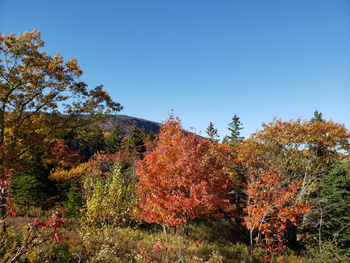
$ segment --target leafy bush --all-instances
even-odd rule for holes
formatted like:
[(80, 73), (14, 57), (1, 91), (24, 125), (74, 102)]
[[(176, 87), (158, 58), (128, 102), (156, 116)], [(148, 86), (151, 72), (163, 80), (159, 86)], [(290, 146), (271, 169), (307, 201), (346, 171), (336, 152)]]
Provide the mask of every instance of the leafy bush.
[(83, 209), (83, 215), (81, 221), (82, 226), (88, 230), (95, 230), (97, 228), (121, 226), (125, 226), (135, 221), (130, 215), (134, 210), (137, 203), (137, 199), (132, 182), (128, 178), (122, 174), (118, 165), (117, 165), (104, 177), (98, 176), (87, 176), (83, 184), (83, 197), (85, 202), (85, 206)]

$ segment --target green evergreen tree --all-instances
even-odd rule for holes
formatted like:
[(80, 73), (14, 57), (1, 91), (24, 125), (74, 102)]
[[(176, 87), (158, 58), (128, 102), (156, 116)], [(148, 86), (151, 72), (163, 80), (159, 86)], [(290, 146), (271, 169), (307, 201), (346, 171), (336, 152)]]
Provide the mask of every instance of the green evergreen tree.
[(148, 138), (147, 139), (152, 142), (156, 140), (157, 138), (156, 134), (151, 130), (150, 131), (148, 134)]
[(78, 134), (77, 138), (79, 143), (80, 154), (85, 157), (86, 161), (91, 158), (94, 154), (100, 151), (105, 149), (105, 145), (103, 132), (97, 124), (93, 124), (87, 133), (82, 134), (84, 135)]
[(147, 132), (144, 126), (142, 126), (142, 128), (140, 132), (142, 137), (145, 142), (147, 138)]
[(341, 257), (343, 262), (349, 262), (350, 258), (350, 161), (346, 161), (348, 162), (335, 164), (332, 170), (327, 175), (320, 179), (317, 195), (310, 198), (311, 204), (311, 213), (304, 219), (303, 228), (303, 232), (308, 233), (309, 238), (306, 241), (309, 247), (317, 247), (320, 253), (324, 251), (329, 251), (336, 248), (338, 261)]
[(117, 122), (114, 128), (107, 138), (106, 141), (106, 147), (108, 152), (113, 154), (116, 153), (124, 147), (125, 141), (124, 133), (120, 124)]
[(227, 137), (229, 143), (236, 141), (240, 141), (244, 139), (244, 137), (241, 137), (240, 134), (240, 130), (241, 130), (244, 128), (240, 126), (244, 125), (240, 122), (238, 115), (236, 113), (232, 119), (232, 122), (228, 124), (228, 130), (231, 132), (229, 136), (228, 134), (228, 139)]
[(41, 160), (41, 155), (38, 154), (35, 159), (35, 161), (30, 169), (26, 172), (21, 172), (15, 177), (13, 179), (10, 186), (11, 194), (11, 198), (14, 199), (16, 204), (20, 206), (40, 206), (46, 208), (50, 205), (47, 198), (58, 194), (58, 191), (54, 183), (48, 179), (50, 173), (50, 169), (43, 164)]
[(128, 151), (133, 152), (131, 151), (136, 151), (136, 152), (138, 156), (142, 156), (142, 152), (143, 154), (146, 150), (143, 137), (141, 132), (138, 128), (136, 124), (136, 120), (135, 122), (134, 120), (132, 130), (129, 138), (125, 146)]
[(310, 119), (311, 122), (321, 121), (325, 121), (324, 120), (322, 117), (322, 113), (317, 111), (318, 110), (315, 110), (313, 118)]
[(70, 185), (69, 190), (67, 196), (67, 200), (65, 204), (66, 209), (66, 213), (68, 217), (73, 217), (78, 215), (80, 210), (82, 207), (82, 201), (81, 194), (79, 190), (78, 183), (75, 181), (73, 181)]
[(320, 193), (321, 206), (323, 215), (320, 224), (321, 234), (321, 238), (330, 242), (336, 242), (337, 246), (343, 253), (348, 255), (348, 259), (350, 259), (350, 171), (349, 173), (350, 165), (350, 160), (345, 163), (338, 163), (326, 177), (321, 185), (322, 187)]
[(100, 151), (106, 149), (106, 146), (103, 133), (101, 129), (97, 124), (94, 124), (89, 127), (74, 127), (70, 130), (61, 135), (60, 138), (64, 139), (66, 143), (73, 152), (79, 152), (82, 157), (84, 157), (85, 161), (91, 158), (91, 156)]
[(135, 170), (136, 168), (136, 161), (143, 158), (143, 153), (146, 152), (146, 148), (143, 136), (142, 135), (136, 124), (136, 120), (135, 122), (134, 120), (132, 130), (129, 138), (125, 146), (125, 150), (130, 153), (130, 162), (126, 162), (123, 167), (126, 175), (130, 177), (132, 181), (136, 181), (137, 179), (137, 175)]
[(207, 134), (210, 141), (213, 141), (218, 142), (219, 140), (218, 130), (215, 127), (214, 129), (214, 125), (211, 121), (206, 131)]
[(222, 142), (223, 143), (229, 143), (229, 136), (226, 135), (223, 139)]
[[(321, 143), (315, 142), (314, 144), (310, 149), (311, 152), (316, 154), (316, 156), (320, 158), (324, 158), (324, 163), (326, 163), (330, 165), (331, 167), (332, 163), (331, 160), (328, 158), (325, 157), (332, 155), (333, 156), (337, 156), (337, 154), (334, 150), (334, 152), (331, 152), (328, 148), (328, 147)], [(323, 122), (325, 121), (322, 117), (322, 113), (315, 110), (313, 118), (310, 119), (310, 122), (313, 123), (319, 122)]]

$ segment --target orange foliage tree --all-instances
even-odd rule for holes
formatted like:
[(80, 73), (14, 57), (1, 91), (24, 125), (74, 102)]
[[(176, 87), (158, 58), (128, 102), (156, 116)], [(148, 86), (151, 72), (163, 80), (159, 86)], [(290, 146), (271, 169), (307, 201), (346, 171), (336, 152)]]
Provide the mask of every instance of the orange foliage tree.
[(299, 183), (295, 182), (291, 183), (274, 168), (270, 168), (270, 170), (266, 171), (262, 169), (257, 173), (252, 173), (248, 178), (246, 193), (247, 198), (244, 213), (243, 223), (249, 231), (250, 235), (250, 245), (251, 247), (250, 262), (252, 262), (252, 258), (255, 248), (260, 245), (266, 245), (269, 252), (278, 252), (287, 248), (285, 244), (288, 222), (298, 225), (303, 215), (308, 213), (308, 203), (298, 202), (297, 197), (299, 187)]
[(216, 160), (210, 153), (210, 142), (202, 139), (194, 133), (186, 132), (182, 129), (179, 118), (176, 118), (171, 114), (160, 130), (158, 146), (155, 149), (146, 153), (144, 159), (139, 161), (137, 165), (136, 171), (139, 176), (139, 180), (136, 189), (140, 197), (138, 217), (148, 222), (153, 222), (163, 225), (164, 227), (169, 226), (187, 225), (190, 219), (212, 216), (220, 217), (219, 207), (225, 207), (228, 202), (224, 195), (229, 191), (228, 179), (225, 173), (219, 173), (214, 169), (217, 169)]
[(65, 143), (64, 139), (59, 139), (57, 143), (52, 146), (47, 154), (43, 157), (43, 161), (55, 167), (51, 171), (50, 175), (51, 179), (64, 179), (66, 174), (70, 169), (74, 168), (81, 163), (81, 158), (79, 153), (73, 153), (71, 149)]
[(309, 194), (311, 188), (313, 188), (318, 178), (328, 172), (333, 162), (338, 159), (338, 152), (343, 151), (350, 155), (350, 133), (343, 125), (330, 121), (320, 120), (302, 121), (299, 119), (295, 121), (284, 121), (275, 119), (274, 121), (267, 124), (263, 124), (263, 129), (252, 136), (252, 139), (257, 142), (264, 154), (260, 156), (271, 164), (277, 164), (282, 174), (292, 181), (302, 180), (301, 191), (301, 196)]

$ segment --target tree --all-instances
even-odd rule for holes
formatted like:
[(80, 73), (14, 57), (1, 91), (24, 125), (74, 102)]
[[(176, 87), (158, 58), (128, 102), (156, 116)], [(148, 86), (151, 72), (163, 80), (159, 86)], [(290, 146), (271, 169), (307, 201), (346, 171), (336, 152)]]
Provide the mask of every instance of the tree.
[(79, 148), (80, 154), (84, 157), (85, 161), (87, 161), (96, 153), (100, 151), (105, 150), (106, 146), (105, 144), (103, 132), (102, 131), (98, 124), (94, 123), (89, 127), (85, 127), (85, 131), (77, 134), (77, 140), (79, 144)]
[(107, 138), (106, 141), (107, 151), (110, 153), (116, 153), (123, 148), (124, 145), (126, 141), (125, 140), (124, 133), (120, 124), (117, 122), (114, 128)]
[[(256, 144), (256, 149), (262, 152), (259, 158), (263, 159), (268, 165), (274, 165), (289, 182), (301, 182), (298, 193), (299, 202), (305, 198), (316, 201), (320, 180), (331, 170), (332, 164), (336, 162), (339, 158), (338, 152), (344, 151), (346, 153), (350, 153), (350, 132), (346, 129), (344, 125), (338, 124), (331, 121), (302, 121), (299, 119), (295, 121), (284, 121), (275, 119), (267, 124), (263, 124), (263, 129), (252, 135), (252, 139)], [(296, 226), (290, 225), (289, 232), (290, 236), (289, 244), (297, 245), (296, 240), (297, 230)], [(318, 206), (311, 205), (310, 209), (314, 212), (318, 210)], [(302, 225), (318, 222), (318, 220), (313, 220), (309, 222), (306, 220)], [(318, 150), (322, 149), (322, 155)]]
[(148, 136), (147, 140), (151, 142), (152, 142), (156, 141), (157, 137), (155, 133), (151, 130), (150, 130), (148, 134)]
[(322, 117), (322, 113), (317, 111), (318, 110), (315, 110), (314, 115), (312, 119), (309, 120), (312, 122), (321, 121), (325, 121), (324, 120)]
[(303, 227), (308, 229), (309, 234), (316, 238), (310, 239), (317, 241), (320, 252), (321, 254), (326, 249), (328, 245), (334, 244), (343, 256), (349, 255), (350, 249), (350, 161), (343, 163), (336, 163), (331, 171), (321, 180), (317, 195), (317, 198), (312, 199), (314, 208), (312, 212), (307, 217), (306, 223), (309, 223)]
[(226, 174), (224, 173), (219, 173), (214, 158), (210, 154), (210, 143), (206, 140), (201, 140), (196, 134), (188, 132), (184, 132), (181, 126), (180, 120), (172, 115), (169, 118), (163, 125), (159, 133), (159, 141), (157, 147), (152, 151), (146, 152), (144, 159), (138, 162), (136, 171), (139, 176), (139, 181), (136, 187), (137, 192), (140, 196), (138, 217), (148, 222), (153, 222), (165, 226), (187, 225), (190, 219), (213, 216), (220, 216), (219, 207), (225, 207), (227, 204), (227, 200), (224, 194), (229, 191)]
[(77, 120), (82, 120), (81, 116), (87, 113), (91, 116), (112, 111), (119, 111), (123, 108), (117, 103), (113, 102), (109, 95), (99, 86), (89, 91), (86, 84), (78, 80), (82, 73), (75, 57), (65, 63), (58, 52), (54, 57), (47, 55), (45, 51), (39, 51), (45, 45), (40, 36), (40, 32), (36, 29), (31, 32), (26, 32), (16, 36), (12, 33), (8, 35), (1, 35), (0, 40), (0, 161), (0, 174), (4, 175), (15, 166), (17, 170), (24, 169), (31, 165), (31, 156), (29, 150), (41, 151), (49, 146), (51, 142), (55, 140), (62, 131), (77, 125)]
[[(0, 36), (0, 170), (0, 181), (9, 180), (5, 175), (13, 169), (17, 171), (27, 171), (33, 163), (33, 153), (45, 152), (63, 131), (75, 126), (86, 124), (88, 120), (83, 115), (89, 115), (91, 120), (95, 116), (110, 112), (116, 112), (122, 109), (120, 103), (115, 103), (105, 91), (99, 86), (89, 91), (86, 84), (78, 79), (82, 74), (76, 59), (74, 58), (64, 63), (63, 59), (58, 53), (53, 57), (47, 55), (45, 51), (39, 51), (45, 45), (40, 36), (40, 31), (36, 30), (17, 35), (13, 34)], [(3, 198), (6, 193), (1, 193)]]
[(16, 177), (12, 178), (10, 186), (10, 196), (14, 201), (17, 206), (38, 206), (46, 208), (49, 204), (48, 199), (54, 195), (58, 195), (57, 191), (57, 187), (55, 187), (55, 183), (50, 180), (49, 179), (50, 170), (47, 164), (43, 162), (41, 154), (37, 154), (36, 158), (33, 163), (29, 170), (23, 172), (19, 171)]
[[(331, 121), (302, 121), (299, 119), (295, 121), (284, 121), (275, 119), (268, 124), (263, 124), (263, 129), (252, 136), (252, 139), (258, 143), (264, 153), (261, 157), (271, 164), (277, 164), (282, 174), (287, 177), (290, 181), (302, 181), (299, 197), (309, 195), (320, 177), (328, 173), (331, 169), (331, 165), (339, 159), (338, 151), (350, 152), (350, 132), (346, 129), (344, 125), (338, 124)], [(323, 154), (321, 155), (313, 149), (322, 147)]]
[(50, 173), (50, 178), (52, 179), (61, 180), (65, 177), (65, 173), (70, 169), (75, 167), (81, 163), (81, 159), (79, 153), (73, 153), (63, 139), (59, 139), (57, 143), (52, 146), (46, 155), (43, 156), (43, 161), (51, 165), (52, 169)]
[(126, 150), (130, 151), (131, 152), (135, 152), (135, 155), (136, 153), (138, 157), (141, 157), (142, 155), (146, 150), (144, 143), (144, 140), (141, 132), (138, 128), (136, 122), (134, 120), (132, 130), (128, 140), (127, 141), (125, 146)]
[(214, 125), (211, 121), (210, 123), (206, 131), (206, 132), (208, 136), (209, 140), (217, 142), (219, 141), (219, 137), (221, 136), (218, 135), (218, 131), (215, 127), (214, 129)]
[[(269, 171), (260, 170), (260, 173), (253, 173), (249, 176), (246, 191), (247, 200), (246, 201), (246, 207), (244, 213), (244, 225), (248, 228), (250, 235), (250, 244), (251, 248), (250, 259), (251, 263), (255, 249), (258, 245), (267, 245), (269, 252), (277, 252), (286, 249), (285, 242), (285, 236), (287, 229), (287, 225), (290, 221), (295, 224), (299, 224), (303, 215), (309, 212), (308, 208), (309, 204), (299, 202), (297, 197), (298, 183), (290, 183), (273, 168), (271, 167)], [(253, 236), (256, 231), (256, 237)], [(264, 235), (264, 240), (261, 239)]]
[(65, 203), (66, 211), (66, 215), (69, 217), (73, 217), (78, 215), (80, 210), (82, 206), (81, 190), (79, 188), (77, 181), (74, 181), (70, 184), (69, 189), (67, 195), (67, 200)]
[(239, 121), (239, 118), (236, 113), (232, 119), (232, 122), (228, 124), (228, 128), (231, 133), (226, 139), (229, 143), (236, 141), (241, 141), (245, 138), (240, 136), (240, 130), (241, 130), (244, 128), (240, 126), (244, 125)]

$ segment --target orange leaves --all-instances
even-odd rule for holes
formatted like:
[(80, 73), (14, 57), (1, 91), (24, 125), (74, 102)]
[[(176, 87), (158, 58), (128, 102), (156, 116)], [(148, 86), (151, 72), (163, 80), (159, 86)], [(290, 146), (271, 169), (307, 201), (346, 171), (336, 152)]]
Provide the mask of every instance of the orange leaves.
[(69, 149), (68, 145), (64, 144), (66, 142), (62, 139), (59, 139), (57, 143), (50, 149), (50, 153), (44, 156), (43, 159), (46, 162), (53, 165), (66, 169), (72, 168), (81, 162), (81, 159), (79, 153), (74, 153)]
[(49, 164), (54, 166), (54, 168), (50, 174), (50, 178), (53, 179), (63, 181), (68, 180), (77, 175), (77, 170), (71, 169), (78, 166), (81, 162), (81, 158), (79, 153), (74, 153), (69, 149), (68, 145), (65, 145), (63, 139), (59, 139), (55, 145), (50, 148), (49, 152), (43, 157), (43, 161)]
[[(256, 238), (256, 245), (267, 244), (269, 251), (278, 251), (283, 249), (284, 245), (283, 241), (286, 230), (288, 220), (298, 226), (298, 224), (303, 215), (309, 212), (308, 208), (309, 204), (297, 202), (297, 196), (299, 187), (299, 183), (291, 183), (275, 169), (272, 166), (268, 172), (261, 169), (259, 173), (252, 173), (249, 177), (246, 189), (246, 193), (247, 197), (246, 206), (244, 210), (244, 225), (250, 230), (251, 234), (255, 231), (259, 232)], [(261, 238), (262, 233), (264, 236), (264, 242), (260, 244), (262, 237)]]
[(207, 140), (202, 140), (195, 134), (183, 131), (179, 119), (171, 115), (164, 124), (159, 134), (159, 142), (156, 148), (152, 151), (147, 152), (143, 160), (138, 162), (136, 171), (139, 175), (139, 182), (137, 186), (137, 190), (141, 198), (139, 205), (139, 212), (137, 216), (149, 222), (154, 222), (168, 226), (185, 224), (190, 219), (210, 216), (216, 213), (219, 206), (224, 206), (226, 202), (222, 195), (228, 190), (227, 179), (223, 173), (213, 176), (213, 170), (215, 158), (209, 158), (210, 150), (210, 144)]

